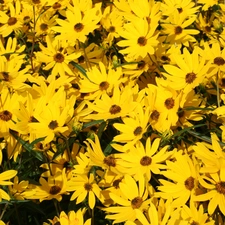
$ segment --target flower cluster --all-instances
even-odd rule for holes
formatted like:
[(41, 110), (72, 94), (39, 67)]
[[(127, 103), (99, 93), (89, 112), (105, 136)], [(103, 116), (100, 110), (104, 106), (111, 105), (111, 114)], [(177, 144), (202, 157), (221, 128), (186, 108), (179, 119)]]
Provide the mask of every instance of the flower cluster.
[(225, 223), (225, 44), (225, 1), (215, 0), (63, 0), (2, 0), (0, 4), (0, 194), (0, 224), (40, 224), (87, 225), (94, 224), (155, 225), (193, 224), (209, 225)]

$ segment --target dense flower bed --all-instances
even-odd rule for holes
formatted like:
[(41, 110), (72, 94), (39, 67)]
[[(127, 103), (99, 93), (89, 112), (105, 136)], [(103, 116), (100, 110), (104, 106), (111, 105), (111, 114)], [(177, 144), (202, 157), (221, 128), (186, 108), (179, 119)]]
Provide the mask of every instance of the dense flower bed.
[(119, 224), (132, 225), (136, 224), (173, 225), (177, 224), (208, 225), (225, 223), (225, 78), (225, 5), (223, 1), (215, 0), (108, 0), (1, 0), (0, 5), (0, 159), (1, 166), (0, 177), (0, 224), (20, 225), (33, 224), (91, 225)]

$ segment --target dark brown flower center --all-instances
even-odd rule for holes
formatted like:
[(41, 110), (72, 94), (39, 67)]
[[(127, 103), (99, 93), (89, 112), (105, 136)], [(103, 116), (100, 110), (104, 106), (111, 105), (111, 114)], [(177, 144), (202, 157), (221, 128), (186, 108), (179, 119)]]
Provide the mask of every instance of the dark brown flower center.
[(16, 24), (17, 20), (15, 17), (10, 17), (8, 20), (8, 25), (11, 26), (15, 24)]
[(103, 91), (103, 90), (107, 90), (109, 86), (109, 83), (106, 81), (104, 81), (99, 84), (99, 89)]
[(132, 198), (131, 205), (133, 209), (137, 209), (140, 208), (143, 202), (142, 198), (140, 197), (135, 197), (133, 200)]
[(186, 83), (190, 84), (193, 83), (193, 82), (196, 78), (196, 74), (192, 72), (190, 73), (188, 73), (185, 78), (186, 82)]
[(64, 57), (63, 54), (59, 53), (56, 53), (54, 56), (54, 61), (59, 62), (57, 63), (62, 63), (64, 61)]
[(33, 4), (40, 4), (42, 2), (39, 0), (32, 0)]
[(12, 113), (7, 110), (3, 110), (5, 111), (0, 112), (0, 119), (4, 121), (8, 121), (12, 119)]
[(217, 183), (216, 186), (216, 190), (221, 194), (225, 194), (225, 182), (223, 181), (221, 181)]
[(74, 30), (77, 32), (81, 32), (83, 30), (84, 26), (82, 23), (78, 23), (74, 25)]
[(152, 120), (156, 120), (157, 121), (160, 115), (160, 113), (156, 110), (154, 110), (151, 115), (152, 116), (150, 116)]
[(135, 136), (136, 136), (142, 133), (142, 129), (143, 130), (141, 126), (139, 126), (133, 131), (135, 132), (133, 132)]
[(51, 130), (53, 130), (58, 127), (58, 123), (55, 119), (54, 121), (51, 121), (48, 126)]
[(219, 66), (224, 65), (225, 64), (225, 60), (221, 57), (216, 57), (214, 60), (214, 64), (218, 65)]
[(109, 32), (113, 33), (114, 31), (115, 33), (115, 29), (116, 30), (114, 26), (110, 26), (109, 28)]
[(86, 191), (91, 191), (92, 189), (92, 185), (88, 183), (84, 184), (84, 187)]
[(177, 8), (177, 11), (180, 13), (184, 12), (183, 11), (183, 9), (181, 8)]
[(182, 27), (178, 26), (176, 28), (175, 26), (175, 31), (174, 31), (176, 35), (181, 34), (183, 29)]
[(114, 186), (117, 190), (119, 188), (119, 184), (122, 180), (122, 177), (121, 179), (117, 179), (113, 181), (113, 188)]
[(172, 109), (174, 107), (175, 103), (174, 99), (173, 98), (169, 98), (165, 100), (165, 105), (167, 109)]
[(205, 29), (205, 31), (209, 33), (210, 31), (211, 33), (211, 27), (210, 26), (206, 26)]
[(51, 187), (49, 192), (51, 195), (55, 195), (59, 193), (60, 193), (61, 189), (60, 187), (55, 185), (56, 186), (53, 186)]
[(61, 4), (57, 2), (55, 2), (52, 6), (53, 9), (57, 9), (61, 7)]
[(112, 156), (109, 156), (105, 157), (103, 161), (104, 163), (105, 164), (109, 166), (115, 167), (116, 165), (116, 159)]
[(142, 36), (143, 37), (139, 37), (137, 42), (139, 42), (137, 43), (141, 46), (145, 46), (147, 43), (147, 39), (146, 38)]
[(151, 157), (147, 156), (145, 156), (141, 158), (140, 163), (142, 166), (146, 166), (150, 165), (152, 161)]
[(115, 104), (111, 106), (109, 110), (110, 113), (112, 114), (116, 114), (120, 112), (121, 111), (121, 107), (117, 105), (115, 105)]
[(141, 70), (145, 67), (146, 64), (145, 61), (141, 60), (143, 61), (138, 62), (137, 68)]
[(40, 28), (42, 31), (46, 31), (48, 29), (48, 25), (46, 23), (42, 23), (40, 26)]
[(9, 81), (10, 79), (9, 80), (10, 77), (8, 72), (2, 72), (0, 73), (3, 77), (4, 81)]
[(191, 191), (194, 187), (194, 181), (195, 181), (193, 177), (190, 177), (186, 179), (184, 183), (184, 184), (186, 188), (187, 189)]

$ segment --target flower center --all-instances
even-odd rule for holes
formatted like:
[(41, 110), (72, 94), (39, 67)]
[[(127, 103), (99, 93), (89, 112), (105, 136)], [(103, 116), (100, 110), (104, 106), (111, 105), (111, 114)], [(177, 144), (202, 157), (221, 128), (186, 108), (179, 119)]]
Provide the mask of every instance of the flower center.
[(147, 166), (151, 164), (152, 160), (149, 156), (145, 156), (141, 158), (140, 163), (142, 166)]
[(52, 121), (51, 121), (48, 126), (51, 130), (53, 130), (58, 127), (58, 124), (56, 120)]
[(103, 90), (107, 90), (109, 86), (109, 83), (106, 81), (104, 81), (99, 84), (99, 89), (103, 91)]
[(54, 195), (58, 194), (61, 190), (62, 189), (58, 186), (52, 186), (50, 189), (49, 193), (53, 195)]
[(205, 29), (206, 32), (211, 32), (211, 27), (210, 26), (206, 26)]
[(183, 9), (181, 8), (177, 8), (178, 12), (181, 13), (183, 12)]
[(42, 31), (46, 31), (48, 29), (48, 25), (44, 23), (43, 22), (40, 26), (40, 28)]
[(138, 44), (141, 46), (145, 46), (147, 43), (147, 39), (143, 36), (141, 37), (139, 37), (138, 40)]
[(4, 80), (5, 81), (9, 81), (9, 73), (7, 72), (1, 72), (0, 74), (3, 76)]
[(54, 61), (59, 62), (57, 63), (62, 63), (64, 61), (64, 57), (63, 54), (59, 53), (56, 53), (54, 56)]
[(141, 204), (142, 206), (143, 201), (141, 197), (134, 197), (136, 198), (132, 199), (131, 204), (132, 208), (135, 209), (140, 208)]
[(109, 28), (109, 32), (111, 32), (111, 33), (115, 32), (115, 27), (114, 26), (110, 26)]
[(116, 114), (120, 112), (121, 111), (121, 107), (117, 105), (115, 105), (115, 104), (111, 106), (109, 110), (110, 113), (112, 114)]
[(84, 187), (86, 191), (91, 191), (92, 189), (92, 185), (88, 183), (84, 184)]
[(109, 166), (115, 167), (116, 165), (116, 161), (114, 157), (112, 156), (108, 156), (106, 157), (105, 157), (103, 161), (104, 163), (105, 164)]
[(146, 64), (145, 61), (141, 60), (143, 61), (138, 62), (137, 68), (141, 70), (145, 67)]
[(186, 83), (190, 84), (193, 83), (193, 82), (196, 78), (196, 74), (192, 72), (190, 73), (188, 73), (185, 78), (186, 82)]
[(216, 186), (216, 190), (221, 194), (225, 194), (225, 182), (223, 181), (221, 181), (217, 183)]
[(133, 131), (135, 132), (133, 132), (135, 136), (136, 136), (142, 133), (142, 129), (143, 130), (141, 126), (139, 126)]
[(0, 119), (4, 121), (8, 121), (12, 119), (12, 113), (7, 110), (3, 110), (5, 111), (0, 112)]
[(218, 65), (219, 66), (224, 65), (225, 64), (225, 60), (221, 57), (216, 57), (214, 60), (214, 64)]
[(40, 2), (40, 0), (33, 0), (31, 1), (35, 4), (39, 4)]
[(8, 25), (11, 26), (15, 24), (16, 24), (17, 20), (15, 17), (10, 17), (8, 20)]
[(172, 109), (174, 106), (175, 102), (173, 98), (169, 98), (165, 100), (165, 105), (167, 109)]
[(194, 178), (192, 177), (190, 177), (186, 179), (184, 183), (186, 188), (187, 189), (191, 191), (194, 187)]
[(183, 28), (179, 26), (178, 26), (176, 27), (175, 28), (175, 34), (177, 35), (182, 33)]
[(152, 116), (150, 116), (152, 120), (156, 120), (157, 121), (160, 115), (160, 113), (156, 110), (154, 110), (151, 115)]
[(74, 30), (77, 32), (81, 32), (83, 30), (84, 26), (82, 23), (78, 23), (74, 25)]
[(57, 2), (55, 2), (52, 6), (53, 9), (57, 9), (61, 7), (61, 4)]

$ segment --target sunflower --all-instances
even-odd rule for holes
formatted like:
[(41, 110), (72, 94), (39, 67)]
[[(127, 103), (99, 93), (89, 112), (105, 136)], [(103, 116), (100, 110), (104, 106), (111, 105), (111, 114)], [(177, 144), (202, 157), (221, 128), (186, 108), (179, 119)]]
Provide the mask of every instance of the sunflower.
[(121, 79), (122, 75), (122, 68), (112, 69), (110, 65), (108, 69), (102, 62), (100, 62), (98, 67), (96, 66), (92, 67), (89, 71), (86, 72), (87, 76), (80, 80), (80, 92), (83, 93), (90, 93), (90, 95), (86, 98), (91, 99), (99, 98), (103, 93), (108, 92), (106, 93), (111, 93), (113, 88), (116, 86), (120, 86), (118, 85), (125, 79)]
[(123, 168), (120, 173), (126, 173), (131, 175), (135, 177), (137, 180), (145, 178), (149, 182), (151, 178), (151, 173), (158, 174), (160, 174), (160, 169), (166, 168), (165, 167), (164, 162), (172, 155), (173, 151), (169, 152), (167, 152), (168, 146), (165, 146), (162, 148), (159, 147), (160, 143), (160, 139), (159, 138), (155, 139), (151, 144), (151, 141), (149, 137), (146, 142), (145, 146), (139, 141), (137, 144), (132, 147), (130, 147), (130, 150), (126, 153), (121, 154), (119, 155), (120, 159), (119, 158), (118, 162)]
[(22, 21), (21, 21), (19, 16), (21, 12), (21, 1), (17, 1), (19, 0), (15, 1), (15, 4), (11, 3), (8, 4), (9, 12), (8, 14), (1, 10), (0, 11), (0, 19), (2, 26), (1, 24), (0, 30), (0, 34), (4, 37), (6, 37), (10, 35), (11, 33), (22, 29), (23, 25)]
[(145, 187), (145, 183), (144, 179), (139, 180), (138, 185), (135, 181), (131, 176), (127, 175), (126, 174), (123, 180), (123, 181), (119, 183), (119, 188), (120, 188), (123, 195), (119, 196), (113, 193), (109, 193), (110, 198), (114, 201), (117, 205), (102, 209), (105, 211), (109, 213), (114, 213), (111, 215), (107, 215), (106, 218), (114, 221), (112, 222), (114, 223), (118, 223), (123, 222), (129, 220), (133, 221), (137, 219), (137, 215), (139, 211), (142, 212), (147, 209), (148, 209), (149, 202), (148, 197), (148, 193)]
[(134, 116), (130, 117), (126, 117), (122, 118), (123, 123), (114, 123), (113, 126), (121, 133), (118, 135), (114, 136), (113, 141), (122, 143), (126, 143), (124, 147), (124, 148), (128, 149), (131, 145), (134, 145), (137, 141), (141, 139), (144, 133), (147, 131), (149, 118), (149, 109), (145, 110), (144, 111), (140, 104), (139, 107), (137, 107), (135, 111), (137, 112)]
[(158, 25), (158, 21), (154, 21), (150, 25), (146, 19), (135, 18), (131, 22), (124, 25), (124, 30), (120, 30), (119, 33), (120, 36), (125, 39), (118, 42), (117, 45), (120, 47), (126, 47), (126, 48), (119, 51), (122, 54), (127, 56), (127, 60), (129, 61), (133, 61), (139, 57), (145, 58), (148, 54), (152, 55), (155, 51), (155, 47), (156, 47), (158, 43), (157, 36), (158, 36), (155, 32)]
[(82, 12), (79, 7), (74, 0), (74, 4), (73, 7), (68, 7), (68, 9), (66, 12), (66, 20), (64, 19), (56, 19), (56, 23), (57, 22), (59, 26), (55, 26), (51, 29), (56, 32), (60, 33), (59, 36), (62, 41), (64, 39), (69, 41), (69, 43), (73, 45), (77, 44), (77, 40), (84, 43), (86, 41), (87, 37), (88, 34), (100, 26), (97, 25), (101, 18), (101, 4), (97, 4), (92, 8), (86, 11)]
[(41, 63), (45, 63), (46, 65), (42, 68), (45, 70), (50, 70), (51, 68), (51, 73), (55, 76), (59, 75), (63, 77), (65, 77), (65, 75), (74, 75), (69, 66), (69, 62), (70, 62), (76, 59), (80, 56), (80, 55), (79, 51), (78, 53), (74, 52), (70, 54), (68, 54), (67, 49), (68, 48), (62, 44), (65, 44), (61, 41), (56, 41), (58, 40), (53, 41), (50, 37), (51, 36), (47, 36), (46, 39), (47, 47), (43, 46), (45, 45), (40, 45), (41, 51), (36, 52), (37, 61)]
[(156, 195), (161, 197), (167, 199), (171, 197), (173, 200), (172, 204), (171, 202), (172, 207), (179, 207), (184, 205), (189, 201), (187, 200), (193, 201), (193, 198), (197, 189), (199, 176), (198, 173), (197, 166), (194, 165), (195, 161), (193, 163), (192, 159), (186, 154), (184, 155), (183, 156), (181, 150), (174, 155), (176, 160), (177, 161), (168, 161), (166, 162), (167, 166), (167, 170), (162, 172), (162, 176), (163, 175), (168, 179), (159, 179), (159, 180), (161, 184), (158, 188), (160, 192), (157, 192)]
[(217, 207), (217, 205), (224, 216), (225, 214), (225, 167), (223, 167), (216, 173), (212, 173), (205, 175), (200, 176), (199, 181), (203, 188), (207, 189), (207, 192), (203, 194), (198, 195), (194, 197), (194, 201), (202, 202), (203, 201), (209, 201), (208, 206), (208, 212), (211, 216), (213, 214)]
[(137, 104), (138, 103), (133, 100), (133, 96), (132, 89), (129, 87), (125, 87), (125, 88), (121, 90), (117, 87), (115, 87), (113, 91), (113, 93), (112, 97), (105, 93), (102, 94), (101, 98), (94, 101), (94, 103), (88, 102), (88, 107), (96, 112), (95, 114), (93, 113), (85, 117), (85, 119), (95, 119), (93, 120), (103, 119), (105, 120), (110, 119), (127, 116), (130, 113), (136, 108)]
[(88, 175), (78, 175), (72, 178), (71, 179), (68, 183), (67, 191), (72, 192), (70, 191), (74, 191), (70, 199), (72, 202), (75, 198), (76, 200), (76, 204), (78, 204), (83, 201), (84, 201), (87, 196), (88, 198), (88, 204), (91, 209), (93, 209), (95, 205), (96, 201), (96, 196), (99, 200), (100, 198), (101, 190), (94, 180), (94, 176), (91, 172), (88, 178)]
[(194, 49), (194, 50), (191, 55), (191, 53), (186, 49), (188, 48), (184, 48), (183, 51), (182, 55), (176, 55), (174, 58), (176, 65), (164, 65), (163, 67), (167, 73), (163, 73), (163, 74), (167, 79), (167, 80), (171, 82), (170, 86), (171, 86), (176, 90), (183, 90), (184, 93), (187, 93), (203, 82), (209, 69), (209, 63), (206, 63), (206, 59), (199, 55), (198, 50), (199, 49)]

